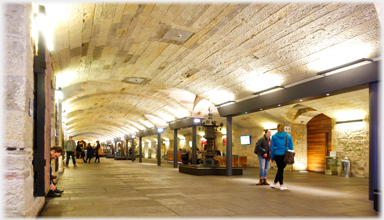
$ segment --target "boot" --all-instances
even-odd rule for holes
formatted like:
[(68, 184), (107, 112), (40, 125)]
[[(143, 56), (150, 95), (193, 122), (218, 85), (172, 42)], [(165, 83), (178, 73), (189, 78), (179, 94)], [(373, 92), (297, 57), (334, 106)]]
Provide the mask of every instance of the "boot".
[(255, 185), (263, 185), (263, 179), (260, 179), (258, 183)]
[(265, 177), (263, 184), (264, 185), (270, 185), (267, 181), (267, 179)]

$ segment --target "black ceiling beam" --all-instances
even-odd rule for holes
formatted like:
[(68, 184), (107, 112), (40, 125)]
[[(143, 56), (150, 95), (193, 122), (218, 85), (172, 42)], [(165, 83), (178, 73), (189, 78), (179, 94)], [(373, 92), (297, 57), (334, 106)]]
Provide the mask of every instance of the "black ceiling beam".
[(298, 103), (302, 100), (305, 101), (317, 99), (322, 97), (326, 97), (327, 93), (334, 95), (357, 90), (367, 87), (369, 83), (376, 82), (379, 80), (380, 62), (376, 60), (375, 62), (337, 73), (332, 75), (326, 76), (306, 82), (271, 93), (252, 98), (226, 106), (220, 107), (218, 109), (219, 114), (221, 117), (232, 116), (237, 116), (247, 114), (277, 107), (287, 105)]
[[(199, 118), (191, 117), (193, 118), (188, 118), (179, 120), (175, 122), (171, 122), (169, 123), (169, 127), (172, 131), (173, 130), (184, 128), (192, 127), (194, 125), (198, 125), (203, 119), (204, 118)], [(196, 119), (200, 119), (199, 123), (193, 121)]]

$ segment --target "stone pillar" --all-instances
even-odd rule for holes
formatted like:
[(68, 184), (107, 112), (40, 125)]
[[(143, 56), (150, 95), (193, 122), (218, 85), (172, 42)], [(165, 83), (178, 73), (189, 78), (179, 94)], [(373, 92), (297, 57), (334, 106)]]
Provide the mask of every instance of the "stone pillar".
[(4, 123), (2, 160), (6, 166), (3, 171), (3, 205), (4, 210), (3, 217), (8, 218), (16, 218), (35, 217), (44, 205), (45, 197), (33, 197), (34, 185), (32, 159), (33, 161), (33, 112), (29, 111), (31, 102), (34, 98), (33, 90), (34, 86), (33, 61), (34, 54), (31, 30), (33, 14), (31, 3), (3, 3), (3, 30), (2, 34), (4, 47), (2, 52), (4, 56), (3, 78), (4, 82), (4, 106), (2, 115)]

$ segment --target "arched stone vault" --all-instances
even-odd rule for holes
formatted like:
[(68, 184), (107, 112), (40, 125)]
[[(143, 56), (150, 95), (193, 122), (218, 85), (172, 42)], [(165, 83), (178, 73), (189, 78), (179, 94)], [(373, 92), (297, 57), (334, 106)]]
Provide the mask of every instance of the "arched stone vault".
[[(52, 83), (56, 88), (61, 87), (64, 94), (63, 108), (66, 112), (63, 122), (75, 126), (79, 125), (71, 121), (84, 120), (83, 134), (103, 115), (115, 120), (130, 121), (137, 123), (150, 121), (144, 115), (150, 115), (169, 121), (187, 116), (200, 116), (205, 114), (197, 107), (202, 99), (216, 105), (232, 100), (237, 101), (252, 97), (252, 93), (277, 85), (286, 85), (314, 76), (318, 72), (362, 58), (376, 59), (381, 55), (380, 24), (377, 5), (370, 3), (297, 3), (293, 2), (279, 3), (205, 3), (192, 5), (183, 3), (119, 3), (110, 4), (96, 3), (68, 3), (56, 8), (65, 14), (61, 20), (57, 20), (54, 30), (54, 49), (51, 53), (53, 70), (55, 78)], [(261, 126), (265, 123), (305, 123), (314, 113), (306, 112), (295, 118), (298, 110), (289, 105), (281, 108), (268, 110), (264, 113), (235, 117), (233, 125), (242, 128), (253, 126)], [(304, 105), (334, 118), (338, 108), (351, 105), (347, 100), (340, 99), (334, 104), (338, 107), (334, 109), (328, 104), (322, 106), (315, 100)], [(193, 34), (188, 38), (179, 41), (165, 37), (168, 31), (187, 31)], [(55, 5), (46, 4), (47, 18), (56, 19), (55, 14)], [(225, 123), (225, 119), (218, 118), (217, 110), (213, 108), (215, 120)], [(110, 124), (117, 127), (124, 124)], [(100, 133), (96, 130), (87, 132)]]

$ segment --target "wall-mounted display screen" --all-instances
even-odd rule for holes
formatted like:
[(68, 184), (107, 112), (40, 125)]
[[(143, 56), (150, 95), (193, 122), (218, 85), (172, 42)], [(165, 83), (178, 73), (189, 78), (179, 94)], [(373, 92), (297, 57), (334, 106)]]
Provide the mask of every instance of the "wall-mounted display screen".
[(189, 141), (189, 147), (192, 148), (192, 141)]
[(250, 145), (251, 143), (251, 136), (249, 135), (243, 135), (245, 136), (240, 136), (240, 144), (243, 145)]

